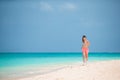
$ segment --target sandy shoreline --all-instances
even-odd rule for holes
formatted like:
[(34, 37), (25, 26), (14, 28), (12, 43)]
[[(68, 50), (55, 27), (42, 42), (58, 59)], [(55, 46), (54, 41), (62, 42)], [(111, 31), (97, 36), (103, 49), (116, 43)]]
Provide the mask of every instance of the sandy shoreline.
[(69, 65), (61, 69), (45, 74), (40, 75), (36, 75), (22, 78), (16, 80), (120, 80), (120, 60), (113, 60), (111, 61), (107, 61), (91, 62), (89, 63), (85, 66), (82, 65), (77, 63), (78, 64), (75, 64)]
[[(42, 74), (38, 72), (41, 72), (42, 69), (31, 70), (29, 71), (33, 74), (27, 74), (29, 75), (19, 74), (20, 75), (24, 75), (24, 76), (19, 77), (15, 77), (11, 78), (13, 77), (10, 78), (6, 76), (6, 78), (0, 78), (0, 80), (120, 80), (120, 60), (111, 60), (107, 61), (104, 61), (90, 62), (86, 65), (84, 66), (80, 63), (77, 62), (72, 64), (58, 65), (60, 66), (56, 65), (58, 66), (54, 65), (52, 66), (53, 70), (51, 70)], [(47, 68), (42, 68), (45, 69), (49, 69)], [(35, 71), (38, 70), (37, 72)]]

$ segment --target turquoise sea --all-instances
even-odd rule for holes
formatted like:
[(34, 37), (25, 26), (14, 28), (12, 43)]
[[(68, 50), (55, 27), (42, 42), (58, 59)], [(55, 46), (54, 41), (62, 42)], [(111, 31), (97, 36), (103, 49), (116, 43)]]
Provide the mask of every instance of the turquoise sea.
[[(65, 63), (78, 62), (82, 62), (82, 53), (78, 52), (43, 52), (37, 53), (39, 52), (34, 53), (22, 52), (13, 52), (8, 53), (0, 53), (0, 68), (9, 67), (21, 66), (30, 65), (49, 65), (47, 64), (51, 65), (59, 63)], [(93, 52), (89, 53), (89, 60), (90, 62), (94, 61), (107, 60), (111, 60), (120, 59), (120, 53), (116, 53), (112, 52), (114, 53), (110, 52), (112, 53), (103, 52), (99, 52), (99, 53), (96, 52), (92, 53)]]
[[(82, 63), (82, 53), (80, 52), (7, 52), (9, 53), (5, 52), (7, 53), (0, 53), (0, 79), (3, 80), (1, 79), (7, 76), (8, 78), (15, 77), (16, 77), (17, 74), (17, 77), (20, 77), (24, 75), (33, 74), (33, 72), (33, 71), (37, 71), (35, 72), (34, 72), (35, 74), (38, 73), (36, 74), (40, 73), (39, 74), (43, 73), (47, 71), (50, 71), (50, 69), (52, 70), (55, 65), (59, 65), (77, 63)], [(120, 53), (116, 52), (118, 53), (113, 52), (109, 53), (111, 52), (90, 52), (89, 55), (89, 62), (101, 61), (110, 60), (120, 60)], [(61, 67), (56, 67), (58, 68), (62, 67), (60, 66)], [(38, 70), (39, 68), (39, 71)]]

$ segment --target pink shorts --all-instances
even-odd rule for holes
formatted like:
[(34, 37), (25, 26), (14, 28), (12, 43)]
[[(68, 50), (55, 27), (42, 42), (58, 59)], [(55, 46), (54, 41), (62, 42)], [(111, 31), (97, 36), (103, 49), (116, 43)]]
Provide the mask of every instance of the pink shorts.
[(83, 47), (82, 50), (83, 53), (88, 54), (89, 50), (88, 48)]

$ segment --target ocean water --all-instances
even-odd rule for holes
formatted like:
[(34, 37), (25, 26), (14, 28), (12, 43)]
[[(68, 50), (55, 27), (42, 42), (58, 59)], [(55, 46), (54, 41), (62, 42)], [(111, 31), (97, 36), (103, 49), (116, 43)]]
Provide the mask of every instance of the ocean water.
[[(19, 77), (30, 74), (36, 74), (40, 73), (39, 74), (50, 71), (51, 70), (58, 68), (63, 67), (63, 65), (65, 65), (75, 63), (82, 63), (82, 53), (80, 52), (39, 52), (41, 53), (35, 52), (37, 53), (31, 52), (32, 53), (27, 52), (23, 53), (25, 52), (10, 52), (6, 53), (0, 53), (0, 79), (2, 80), (3, 77), (3, 80), (7, 77), (10, 78)], [(110, 52), (112, 53), (102, 52), (98, 52), (100, 53), (94, 52), (95, 53), (90, 52), (89, 55), (89, 62), (99, 61), (112, 60), (120, 60), (120, 53)]]
[[(7, 67), (23, 66), (30, 65), (39, 65), (41, 66), (50, 64), (48, 65), (51, 65), (61, 63), (61, 64), (64, 63), (78, 62), (82, 62), (82, 53), (78, 52), (49, 52), (33, 53), (17, 53), (13, 52), (15, 53), (0, 53), (0, 68)], [(89, 53), (89, 60), (90, 62), (94, 61), (107, 60), (111, 60), (120, 59), (120, 53), (111, 53), (104, 52), (100, 53)]]

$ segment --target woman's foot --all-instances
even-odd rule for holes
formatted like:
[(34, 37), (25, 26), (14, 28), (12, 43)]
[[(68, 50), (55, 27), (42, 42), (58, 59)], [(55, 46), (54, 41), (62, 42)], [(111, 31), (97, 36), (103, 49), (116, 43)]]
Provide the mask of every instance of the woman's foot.
[(86, 66), (87, 64), (87, 62), (85, 62), (81, 65)]

